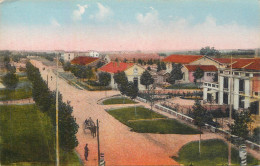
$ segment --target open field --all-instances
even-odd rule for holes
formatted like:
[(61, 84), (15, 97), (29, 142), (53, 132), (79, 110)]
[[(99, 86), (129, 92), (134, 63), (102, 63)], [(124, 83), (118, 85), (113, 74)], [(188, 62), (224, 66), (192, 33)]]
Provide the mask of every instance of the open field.
[[(191, 163), (195, 166), (213, 166), (226, 164), (228, 161), (227, 162), (228, 151), (228, 147), (226, 143), (222, 140), (214, 139), (210, 140), (203, 140), (201, 143), (201, 154), (199, 154), (198, 147), (199, 149), (199, 145), (198, 141), (189, 143), (183, 146), (179, 152), (179, 157), (173, 157), (180, 163), (186, 165), (190, 165)], [(239, 165), (240, 162), (239, 151), (233, 148), (232, 151), (232, 164)], [(247, 156), (247, 161), (248, 165), (257, 165), (260, 163), (250, 155)]]
[(171, 134), (197, 134), (201, 133), (198, 130), (191, 127), (185, 124), (183, 124), (174, 119), (165, 119), (167, 118), (148, 109), (143, 107), (136, 107), (136, 114), (135, 111), (135, 107), (128, 107), (126, 108), (122, 108), (108, 111), (109, 114), (113, 116), (117, 119), (122, 123), (130, 127), (133, 131), (141, 133), (150, 133)]
[[(55, 129), (51, 123), (50, 118), (39, 110), (36, 105), (31, 105), (17, 106), (0, 106), (0, 119), (1, 143), (0, 141), (1, 149), (1, 164), (20, 163), (17, 165), (25, 165), (29, 163), (34, 163), (33, 165), (55, 165)], [(62, 165), (80, 165), (77, 155), (73, 152), (66, 153), (61, 151), (60, 153)]]
[(117, 97), (119, 98), (113, 98), (105, 100), (103, 102), (104, 105), (108, 105), (119, 104), (133, 104), (138, 103), (130, 99), (121, 97)]

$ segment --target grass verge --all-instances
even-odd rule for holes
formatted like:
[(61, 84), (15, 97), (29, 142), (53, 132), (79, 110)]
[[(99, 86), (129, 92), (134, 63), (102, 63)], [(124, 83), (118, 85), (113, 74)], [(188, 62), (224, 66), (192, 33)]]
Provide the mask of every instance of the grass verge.
[[(201, 133), (198, 130), (191, 127), (185, 124), (183, 124), (173, 119), (164, 119), (166, 118), (165, 116), (161, 115), (149, 110), (149, 109), (142, 107), (136, 107), (136, 114), (135, 111), (135, 107), (128, 107), (126, 108), (122, 108), (108, 111), (108, 113), (117, 119), (122, 123), (130, 127), (133, 131), (141, 133), (150, 133), (171, 134), (197, 134)], [(161, 118), (165, 118), (163, 119), (159, 119)]]
[(105, 100), (103, 102), (104, 105), (108, 105), (119, 104), (133, 104), (138, 103), (130, 99), (122, 97), (117, 97), (119, 98), (113, 98)]
[[(227, 164), (228, 160), (228, 147), (226, 143), (222, 140), (217, 139), (213, 139), (211, 140), (203, 140), (201, 143), (201, 153), (200, 155), (198, 151), (199, 145), (198, 141), (192, 142), (185, 145), (180, 149), (179, 153), (179, 157), (174, 157), (174, 159), (180, 163), (189, 166), (192, 162), (193, 166), (212, 166), (223, 165)], [(236, 165), (240, 165), (240, 161), (239, 154), (238, 150), (232, 148), (232, 164)], [(258, 165), (259, 163), (257, 160), (250, 155), (247, 156), (247, 161), (248, 165)]]
[[(1, 138), (0, 147), (1, 164), (8, 165), (14, 163), (18, 163), (18, 165), (28, 165), (29, 163), (33, 165), (55, 165), (55, 129), (52, 124), (50, 118), (39, 110), (36, 105), (13, 105), (11, 106), (0, 106), (0, 134)], [(61, 165), (81, 165), (77, 156), (74, 152), (68, 152), (60, 151), (60, 157)]]

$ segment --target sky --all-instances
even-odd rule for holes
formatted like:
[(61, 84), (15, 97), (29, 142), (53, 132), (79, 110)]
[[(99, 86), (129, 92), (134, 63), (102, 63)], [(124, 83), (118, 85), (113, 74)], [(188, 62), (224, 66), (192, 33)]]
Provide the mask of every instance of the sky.
[(102, 1), (88, 0), (0, 0), (0, 50), (62, 50), (69, 51), (73, 50), (84, 51), (90, 50), (103, 51), (137, 50), (146, 51), (181, 50), (192, 50), (207, 46), (215, 47), (217, 49), (237, 49), (260, 48), (260, 0), (153, 0), (106, 0)]

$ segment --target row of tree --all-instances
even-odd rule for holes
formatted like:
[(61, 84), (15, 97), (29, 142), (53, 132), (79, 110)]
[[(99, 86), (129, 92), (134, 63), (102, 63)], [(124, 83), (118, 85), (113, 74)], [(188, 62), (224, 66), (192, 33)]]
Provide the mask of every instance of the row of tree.
[[(53, 126), (53, 131), (55, 125), (56, 120), (55, 107), (56, 101), (55, 96), (56, 98), (56, 92), (54, 92), (50, 91), (46, 83), (42, 78), (38, 68), (34, 67), (29, 61), (26, 65), (27, 74), (28, 78), (32, 83), (32, 88), (33, 86), (32, 92), (33, 98), (36, 103), (39, 107), (41, 111), (47, 114), (50, 118), (52, 122)], [(62, 96), (63, 95), (59, 94), (59, 100), (58, 104), (59, 112), (59, 134), (60, 140), (59, 144), (62, 149), (67, 152), (71, 152), (78, 144), (78, 142), (75, 134), (76, 134), (78, 130), (78, 126), (74, 117), (72, 116), (73, 108), (71, 107), (69, 102), (65, 103), (62, 100)]]

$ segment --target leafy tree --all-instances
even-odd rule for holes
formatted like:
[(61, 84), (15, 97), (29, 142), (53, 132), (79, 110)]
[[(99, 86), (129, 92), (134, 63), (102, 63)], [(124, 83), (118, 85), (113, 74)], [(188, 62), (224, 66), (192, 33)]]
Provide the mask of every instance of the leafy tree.
[[(126, 91), (126, 95), (132, 99), (133, 100), (137, 97), (138, 93), (139, 90), (137, 86), (135, 86), (135, 85), (131, 80), (127, 85)], [(135, 106), (135, 116), (136, 114), (136, 104)]]
[(193, 110), (192, 116), (194, 120), (194, 124), (200, 128), (200, 132), (199, 149), (199, 153), (201, 152), (200, 148), (201, 136), (201, 129), (205, 124), (206, 123), (213, 120), (212, 116), (207, 112), (206, 108), (205, 108), (200, 104), (199, 100), (196, 100), (192, 108)]
[(142, 65), (143, 63), (144, 62), (140, 59), (138, 59), (138, 64)]
[(166, 64), (163, 62), (161, 62), (161, 66), (162, 70), (166, 70)]
[(116, 57), (115, 62), (119, 62), (118, 57), (117, 59)]
[(157, 72), (161, 71), (162, 70), (161, 63), (159, 61), (157, 64)]
[(220, 54), (220, 52), (213, 47), (209, 48), (211, 47), (208, 46), (204, 48), (201, 48), (200, 53), (201, 55), (214, 56), (219, 56)]
[(256, 114), (257, 116), (259, 109), (259, 101), (254, 101), (256, 102), (251, 102), (250, 105), (250, 107), (248, 108), (250, 112), (250, 114)]
[(5, 55), (4, 58), (4, 64), (6, 65), (10, 63), (10, 59), (9, 55)]
[(260, 144), (260, 127), (258, 127), (253, 130), (252, 140), (258, 144)]
[(71, 63), (70, 62), (66, 62), (63, 66), (64, 71), (70, 71), (71, 69)]
[(101, 61), (100, 60), (97, 64), (97, 68), (98, 68), (102, 67), (105, 63)]
[(249, 134), (249, 130), (248, 127), (249, 123), (253, 122), (252, 118), (251, 120), (250, 112), (248, 111), (243, 111), (239, 113), (237, 113), (235, 114), (234, 119), (234, 124), (229, 125), (230, 131), (231, 129), (231, 134), (235, 135), (242, 138), (247, 139)]
[(151, 67), (149, 66), (148, 65), (147, 70), (151, 71)]
[[(128, 80), (126, 76), (125, 72), (119, 72), (115, 74), (114, 77), (113, 77), (118, 86), (119, 92), (120, 90), (121, 95), (124, 95), (122, 96), (126, 95), (127, 88), (128, 82)], [(122, 102), (125, 103), (125, 100)]]
[(125, 64), (127, 61), (127, 59), (125, 57), (123, 61)]
[(150, 84), (151, 86), (154, 82), (154, 79), (153, 79), (151, 74), (146, 70), (142, 73), (140, 80), (141, 84), (145, 86), (146, 88), (147, 90)]
[(99, 83), (104, 86), (108, 86), (111, 80), (111, 74), (110, 73), (102, 72), (100, 73), (99, 74)]
[(89, 65), (86, 70), (86, 77), (87, 79), (91, 79), (94, 75), (94, 74), (92, 69)]
[(7, 88), (14, 89), (16, 88), (19, 81), (19, 79), (15, 74), (10, 72), (11, 73), (7, 73), (3, 78), (3, 83)]
[(194, 78), (194, 82), (197, 83), (197, 79), (201, 79), (204, 75), (204, 71), (199, 67), (198, 66), (196, 70), (193, 74)]
[(173, 62), (172, 66), (172, 70), (169, 77), (167, 81), (171, 84), (173, 84), (171, 85), (175, 84), (176, 79), (177, 80), (181, 80), (183, 77), (183, 72), (181, 70), (181, 66), (182, 68), (181, 64), (174, 64)]

